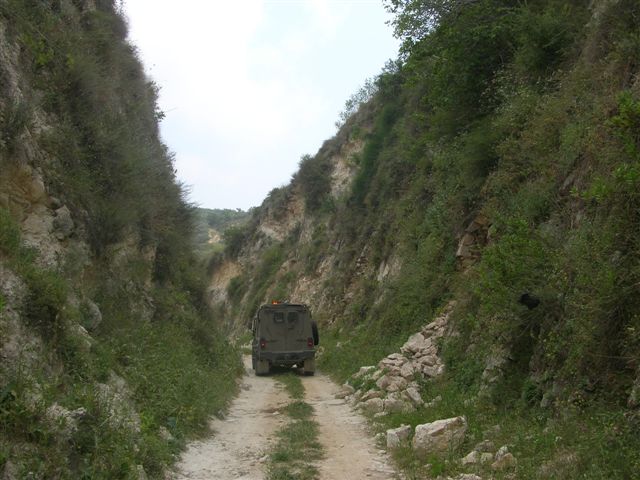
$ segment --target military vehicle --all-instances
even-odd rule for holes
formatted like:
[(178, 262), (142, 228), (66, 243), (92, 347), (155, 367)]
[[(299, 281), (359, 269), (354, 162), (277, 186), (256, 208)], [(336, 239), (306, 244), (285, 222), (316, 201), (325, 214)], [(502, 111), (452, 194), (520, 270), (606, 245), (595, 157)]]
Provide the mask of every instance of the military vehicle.
[(312, 376), (315, 372), (315, 347), (319, 342), (317, 325), (312, 318), (309, 308), (305, 304), (283, 303), (273, 301), (271, 304), (262, 305), (258, 311), (252, 322), (253, 339), (252, 344), (252, 364), (256, 375), (267, 375), (273, 366), (296, 366), (303, 369), (304, 374)]

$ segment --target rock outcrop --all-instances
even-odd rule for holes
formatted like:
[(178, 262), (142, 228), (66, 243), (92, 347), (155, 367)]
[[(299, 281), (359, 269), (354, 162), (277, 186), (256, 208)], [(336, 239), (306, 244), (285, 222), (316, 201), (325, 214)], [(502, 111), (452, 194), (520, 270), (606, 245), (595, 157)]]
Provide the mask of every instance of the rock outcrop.
[(456, 256), (463, 265), (467, 266), (479, 257), (481, 249), (489, 242), (489, 230), (491, 223), (489, 219), (483, 215), (478, 215), (466, 228), (459, 240)]

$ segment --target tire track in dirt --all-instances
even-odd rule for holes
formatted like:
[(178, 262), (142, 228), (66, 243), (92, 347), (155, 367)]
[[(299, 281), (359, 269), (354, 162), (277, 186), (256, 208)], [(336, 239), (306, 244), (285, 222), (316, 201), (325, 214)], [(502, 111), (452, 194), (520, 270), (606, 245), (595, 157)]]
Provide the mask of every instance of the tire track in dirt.
[(263, 458), (268, 454), (272, 443), (271, 436), (288, 420), (278, 411), (289, 403), (289, 397), (280, 384), (270, 377), (258, 377), (252, 374), (250, 357), (244, 357), (246, 373), (242, 380), (240, 394), (232, 403), (226, 418), (212, 420), (210, 425), (214, 436), (203, 440), (190, 443), (176, 467), (177, 471), (173, 478), (177, 480), (260, 480), (265, 479)]
[(334, 398), (341, 389), (324, 374), (303, 379), (305, 390), (305, 400), (315, 408), (315, 419), (319, 425), (320, 435), (319, 440), (325, 450), (325, 458), (317, 465), (320, 473), (320, 480), (356, 480), (360, 479), (389, 480), (398, 478), (385, 450), (379, 449), (370, 433), (366, 419), (360, 414), (354, 411), (344, 400)]
[[(212, 437), (190, 443), (175, 468), (173, 479), (178, 480), (262, 480), (266, 479), (265, 460), (273, 444), (275, 434), (289, 419), (278, 412), (291, 401), (282, 385), (277, 382), (277, 376), (256, 377), (252, 372), (250, 356), (245, 356), (244, 361), (246, 373), (242, 380), (240, 394), (233, 402), (225, 419), (211, 421)], [(305, 389), (305, 401), (314, 407), (315, 413), (314, 419), (319, 425), (319, 440), (324, 449), (324, 458), (317, 463), (321, 480), (389, 480), (398, 478), (385, 451), (377, 448), (368, 428), (366, 420), (343, 400), (334, 398), (340, 388), (326, 376), (317, 373), (316, 376), (301, 378)]]

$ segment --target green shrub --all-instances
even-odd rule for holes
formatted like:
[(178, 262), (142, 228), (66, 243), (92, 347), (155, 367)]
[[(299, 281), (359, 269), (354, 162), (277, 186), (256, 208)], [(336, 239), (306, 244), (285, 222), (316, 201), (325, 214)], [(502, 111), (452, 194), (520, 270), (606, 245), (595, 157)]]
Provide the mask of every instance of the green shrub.
[(6, 255), (15, 256), (19, 252), (21, 245), (21, 240), (19, 227), (11, 215), (9, 211), (3, 208), (0, 208), (0, 251)]
[(331, 190), (331, 175), (332, 167), (331, 158), (327, 155), (319, 153), (314, 157), (307, 155), (303, 156), (299, 163), (299, 168), (293, 180), (299, 182), (307, 211), (312, 212), (318, 210), (323, 204)]
[(248, 226), (231, 226), (224, 231), (222, 236), (224, 241), (226, 254), (231, 258), (237, 257), (244, 244), (248, 234)]
[(31, 113), (29, 108), (25, 101), (11, 103), (0, 112), (0, 152), (8, 156), (13, 154), (20, 138), (21, 134), (31, 126)]
[(227, 294), (229, 298), (233, 304), (237, 304), (240, 302), (247, 290), (248, 286), (246, 279), (242, 276), (238, 276), (232, 278), (229, 282), (227, 289)]
[(252, 318), (265, 298), (268, 291), (273, 290), (274, 286), (272, 283), (280, 267), (285, 259), (283, 246), (280, 244), (275, 244), (268, 248), (263, 254), (252, 281), (251, 287), (248, 294), (247, 308), (246, 312), (248, 318)]

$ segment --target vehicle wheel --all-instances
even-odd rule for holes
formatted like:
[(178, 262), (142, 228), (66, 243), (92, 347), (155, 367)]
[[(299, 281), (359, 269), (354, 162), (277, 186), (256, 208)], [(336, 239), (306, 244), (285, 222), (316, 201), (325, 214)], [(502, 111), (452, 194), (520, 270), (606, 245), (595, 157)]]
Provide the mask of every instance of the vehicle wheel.
[(269, 373), (270, 367), (269, 362), (266, 360), (258, 360), (256, 365), (255, 374), (258, 376), (266, 375)]
[(315, 359), (311, 358), (313, 359), (306, 359), (304, 362), (303, 367), (303, 371), (305, 375), (310, 376), (314, 375), (315, 371)]

